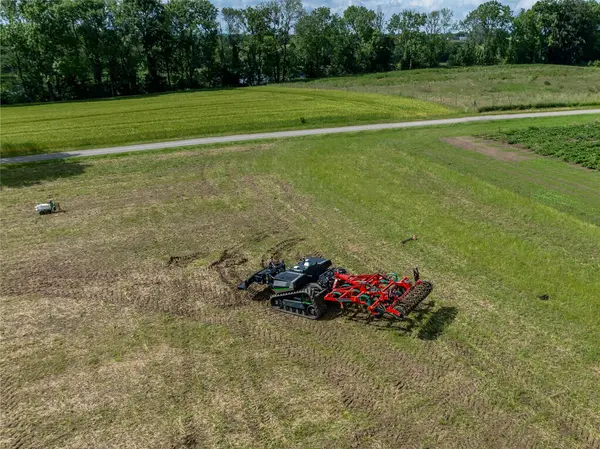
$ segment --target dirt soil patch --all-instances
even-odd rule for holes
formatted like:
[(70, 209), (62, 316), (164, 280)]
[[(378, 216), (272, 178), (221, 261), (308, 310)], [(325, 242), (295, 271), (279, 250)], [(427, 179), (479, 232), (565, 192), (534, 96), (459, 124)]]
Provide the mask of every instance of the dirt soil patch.
[(535, 157), (533, 154), (525, 149), (515, 146), (503, 144), (494, 141), (475, 138), (475, 137), (466, 136), (462, 137), (457, 137), (441, 138), (440, 140), (444, 142), (460, 148), (473, 151), (490, 156), (491, 157), (498, 160), (516, 162), (531, 159)]

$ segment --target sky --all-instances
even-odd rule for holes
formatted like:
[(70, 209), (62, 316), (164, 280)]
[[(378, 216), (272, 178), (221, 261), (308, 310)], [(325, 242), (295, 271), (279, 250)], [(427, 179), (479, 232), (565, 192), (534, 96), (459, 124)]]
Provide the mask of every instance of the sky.
[[(464, 19), (468, 12), (474, 9), (486, 0), (324, 0), (320, 1), (316, 0), (303, 0), (304, 7), (308, 10), (315, 9), (322, 6), (328, 7), (334, 12), (340, 14), (349, 6), (353, 5), (366, 7), (373, 10), (380, 8), (387, 18), (394, 14), (406, 9), (413, 9), (422, 12), (429, 12), (433, 10), (438, 10), (442, 8), (448, 8), (454, 11), (454, 18), (458, 20)], [(261, 3), (261, 0), (214, 0), (210, 1), (219, 9), (226, 7), (243, 8)], [(512, 10), (517, 12), (522, 8), (529, 9), (536, 0), (499, 0), (503, 3), (510, 6)]]

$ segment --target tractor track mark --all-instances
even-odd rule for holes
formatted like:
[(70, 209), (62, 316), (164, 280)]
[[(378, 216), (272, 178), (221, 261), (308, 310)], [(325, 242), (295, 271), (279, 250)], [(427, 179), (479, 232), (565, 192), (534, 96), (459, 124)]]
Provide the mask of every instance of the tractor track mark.
[(211, 263), (208, 268), (216, 271), (218, 274), (222, 282), (232, 291), (236, 291), (237, 282), (240, 277), (235, 268), (246, 263), (248, 259), (240, 255), (236, 249), (225, 249), (222, 253), (219, 259)]
[[(442, 357), (434, 360), (434, 365), (415, 363), (414, 359), (407, 357), (395, 348), (390, 343), (370, 340), (370, 350), (379, 355), (386, 354), (387, 357), (372, 360), (366, 368), (368, 372), (388, 373), (389, 380), (383, 379), (376, 383), (371, 385), (371, 393), (377, 395), (381, 394), (383, 399), (381, 409), (386, 410), (391, 409), (395, 402), (409, 391), (420, 391), (419, 386), (424, 383), (433, 385), (444, 383), (445, 375), (452, 376), (456, 369), (449, 357)], [(503, 412), (488, 401), (477, 396), (476, 384), (472, 382), (466, 385), (461, 383), (460, 390), (450, 391), (442, 390), (435, 401), (441, 404), (447, 404), (447, 408), (452, 409), (456, 406), (457, 402), (462, 404), (466, 409), (476, 408), (482, 416), (490, 416), (490, 422), (494, 422), (497, 415), (502, 416)], [(322, 338), (327, 338), (327, 341), (339, 341), (341, 335), (329, 335), (321, 328), (315, 331)], [(397, 424), (392, 424), (390, 433), (386, 435), (386, 439), (393, 441), (390, 437), (398, 428)], [(511, 430), (517, 423), (511, 420), (505, 435), (509, 435)], [(342, 345), (333, 344), (336, 353), (343, 353)], [(525, 440), (518, 439), (515, 447), (524, 447)], [(351, 375), (361, 377), (357, 370), (352, 370)], [(351, 395), (352, 404), (356, 404), (355, 395)], [(397, 369), (400, 365), (403, 369)], [(372, 376), (368, 376), (372, 382)], [(367, 357), (368, 353), (362, 355)], [(379, 405), (375, 403), (375, 408)]]
[(0, 425), (0, 439), (6, 447), (13, 449), (24, 447), (33, 447), (30, 442), (32, 441), (32, 426), (30, 422), (25, 421), (19, 412), (20, 406), (21, 387), (19, 385), (24, 380), (12, 372), (11, 366), (4, 363), (0, 367), (0, 407), (2, 411), (2, 419)]
[(582, 447), (595, 449), (600, 446), (600, 439), (596, 438), (590, 431), (588, 431), (584, 424), (574, 418), (570, 414), (565, 417), (559, 419), (557, 423), (560, 434), (574, 439), (580, 443)]
[(224, 273), (213, 269), (205, 269), (190, 273), (180, 269), (176, 269), (167, 274), (161, 272), (149, 273), (132, 273), (109, 285), (88, 285), (78, 291), (77, 294), (93, 300), (119, 304), (132, 305), (141, 310), (155, 312), (166, 312), (177, 316), (195, 318), (203, 307), (211, 305), (228, 309), (235, 309), (246, 306), (248, 302), (245, 296), (240, 294), (232, 288), (231, 284), (225, 284), (222, 279)]
[[(379, 382), (374, 383), (372, 374), (365, 372), (348, 357), (343, 357), (341, 363), (331, 364), (331, 357), (315, 350), (312, 346), (305, 346), (267, 328), (261, 326), (251, 327), (246, 324), (222, 316), (216, 320), (214, 316), (207, 320), (212, 324), (224, 325), (241, 337), (265, 348), (270, 348), (286, 358), (295, 360), (309, 370), (316, 366), (320, 367), (320, 371), (330, 384), (339, 385), (343, 392), (340, 397), (340, 403), (346, 408), (354, 408), (358, 410), (365, 411), (371, 416), (376, 416), (384, 408), (381, 400), (375, 398), (381, 398), (386, 392)], [(363, 386), (370, 383), (370, 387), (365, 390)]]
[(299, 237), (290, 237), (279, 242), (273, 246), (266, 250), (266, 251), (261, 258), (261, 266), (265, 266), (271, 260), (280, 260), (284, 254), (306, 239)]
[[(307, 331), (316, 342), (328, 342), (330, 350), (336, 357), (310, 346), (308, 352), (302, 344), (294, 342), (288, 357), (297, 359), (307, 366), (322, 366), (321, 371), (331, 385), (342, 385), (345, 389), (340, 398), (340, 405), (359, 411), (371, 410), (370, 415), (379, 421), (392, 420), (389, 431), (380, 431), (377, 437), (390, 442), (399, 434), (406, 435), (414, 430), (402, 429), (402, 424), (392, 422), (398, 416), (393, 407), (404, 392), (415, 392), (421, 383), (434, 384), (444, 380), (444, 374), (457, 367), (450, 358), (434, 352), (433, 365), (417, 363), (413, 357), (406, 355), (390, 342), (373, 333), (366, 346), (360, 345), (350, 349), (343, 342), (360, 327), (366, 326), (350, 321), (344, 323), (347, 329), (328, 322), (314, 322), (296, 317), (288, 317), (269, 310), (264, 304), (256, 304), (256, 308), (249, 309), (260, 318), (262, 312), (258, 307), (266, 310), (265, 319), (269, 325), (283, 319), (284, 326), (292, 336), (294, 330)], [(257, 337), (255, 328), (238, 320), (229, 311), (200, 309), (190, 311), (175, 300), (167, 308), (159, 302), (148, 304), (141, 300), (134, 304), (144, 310), (159, 310), (183, 316), (204, 318), (211, 323), (235, 329), (240, 338), (250, 337), (250, 341), (260, 340), (265, 348), (272, 348), (274, 340), (278, 350), (281, 354), (281, 346), (290, 345), (290, 338), (268, 328)], [(459, 403), (465, 403), (485, 421), (498, 422), (498, 427), (505, 426), (505, 435), (514, 447), (534, 447), (529, 440), (514, 433), (514, 420), (509, 420), (502, 424), (497, 418), (502, 417), (502, 411), (484, 399), (470, 395), (459, 396)], [(225, 302), (229, 299), (245, 302), (243, 295), (229, 293), (221, 288), (213, 270), (202, 270), (200, 276), (191, 278), (195, 281), (202, 280), (207, 276), (211, 278), (199, 283), (199, 290), (176, 296), (182, 298), (191, 293)], [(151, 278), (143, 280), (131, 279), (132, 288), (158, 288), (157, 296), (165, 295), (176, 283), (156, 282)], [(457, 404), (456, 398), (451, 391), (434, 396), (445, 409)], [(588, 447), (596, 449), (598, 442), (584, 427), (574, 427), (573, 434), (582, 434), (583, 441), (588, 440)], [(355, 354), (368, 357), (371, 352), (382, 355), (381, 359), (367, 359), (363, 367), (356, 365)], [(28, 436), (24, 436), (16, 443), (27, 448)], [(169, 272), (183, 275), (185, 270), (173, 270)], [(351, 378), (360, 379), (359, 383), (352, 382)], [(566, 422), (565, 427), (572, 427), (573, 423)], [(373, 372), (378, 373), (373, 384)], [(383, 398), (379, 404), (375, 398)], [(334, 367), (328, 366), (337, 360)], [(126, 297), (124, 302), (131, 303)], [(218, 303), (209, 302), (211, 306)]]
[[(332, 359), (329, 354), (316, 351), (314, 347), (293, 343), (287, 338), (266, 328), (260, 330), (253, 335), (253, 341), (260, 339), (265, 347), (273, 347), (287, 357), (300, 361), (305, 360), (308, 367), (319, 366), (320, 372), (332, 385), (341, 390), (340, 397), (340, 404), (345, 408), (349, 408), (366, 413), (371, 419), (384, 420), (393, 424), (395, 416), (391, 411), (396, 398), (404, 387), (397, 388), (387, 380), (367, 371), (356, 363), (349, 352), (345, 350), (341, 352), (336, 348), (335, 353), (340, 355), (340, 360), (332, 364)], [(247, 338), (247, 333), (243, 331)]]
[(193, 253), (181, 256), (171, 256), (167, 262), (167, 266), (177, 266), (179, 267), (186, 266), (192, 262), (206, 254), (199, 252), (195, 252)]
[[(262, 385), (256, 382), (256, 379), (252, 376), (248, 376), (248, 371), (254, 371), (251, 369), (242, 371), (242, 376), (244, 388), (242, 390), (242, 401), (248, 405), (243, 412), (245, 416), (244, 422), (246, 423), (250, 431), (250, 434), (257, 437), (261, 434), (261, 426), (264, 420), (268, 415), (267, 410), (262, 401), (254, 393), (262, 391)], [(250, 358), (244, 362), (251, 366), (255, 365), (255, 361)], [(256, 437), (256, 443), (262, 442)]]
[[(182, 358), (180, 369), (180, 377), (184, 383), (182, 393), (174, 400), (182, 406), (179, 408), (186, 410), (190, 407), (185, 406), (190, 403), (195, 394), (192, 383), (193, 379), (193, 368), (192, 364), (193, 358), (191, 352)], [(196, 448), (202, 440), (203, 435), (193, 421), (192, 416), (188, 414), (182, 419), (182, 431), (172, 446), (173, 449), (184, 448), (182, 449)]]

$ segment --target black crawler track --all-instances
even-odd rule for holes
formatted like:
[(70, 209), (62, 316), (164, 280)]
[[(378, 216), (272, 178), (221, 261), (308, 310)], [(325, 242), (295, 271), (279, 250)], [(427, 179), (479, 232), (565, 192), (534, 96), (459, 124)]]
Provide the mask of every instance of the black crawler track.
[[(326, 307), (322, 298), (326, 291), (319, 285), (315, 283), (311, 283), (302, 289), (294, 291), (274, 294), (270, 297), (271, 308), (279, 312), (286, 313), (310, 319), (318, 319), (325, 311)], [(311, 304), (302, 304), (309, 300)]]

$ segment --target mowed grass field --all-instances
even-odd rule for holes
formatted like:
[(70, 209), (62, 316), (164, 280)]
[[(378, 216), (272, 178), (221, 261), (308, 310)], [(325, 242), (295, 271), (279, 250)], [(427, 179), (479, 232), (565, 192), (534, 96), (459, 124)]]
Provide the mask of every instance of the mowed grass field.
[(189, 137), (302, 128), (310, 128), (387, 121), (400, 121), (450, 114), (450, 110), (443, 106), (412, 99), (350, 92), (294, 89), (268, 86), (238, 89), (203, 91), (95, 101), (5, 107), (0, 110), (1, 130), (1, 149), (3, 157), (39, 153), (58, 152), (69, 149), (111, 146), (144, 142), (171, 140)]
[(488, 111), (595, 105), (600, 104), (600, 68), (545, 65), (502, 65), (504, 66), (448, 68), (401, 71), (335, 78), (326, 78), (307, 82), (287, 84), (291, 87), (334, 89), (356, 92), (372, 93), (413, 98), (437, 103), (466, 112), (483, 112)]
[[(0, 192), (2, 332), (0, 375), (3, 447), (53, 448), (100, 447), (379, 448), (383, 447), (488, 448), (600, 448), (600, 173), (551, 158), (469, 137), (526, 128), (590, 123), (593, 117), (560, 118), (305, 138), (243, 145), (167, 151), (29, 165), (4, 165)], [(355, 272), (382, 270), (409, 274), (414, 264), (436, 285), (431, 297), (406, 321), (390, 326), (330, 314), (317, 322), (271, 312), (259, 289), (244, 294), (234, 287), (268, 257), (283, 257), (289, 261), (306, 254), (322, 254)], [(66, 213), (38, 217), (32, 207), (49, 196), (60, 202)], [(419, 239), (402, 245), (401, 240), (416, 233)]]

